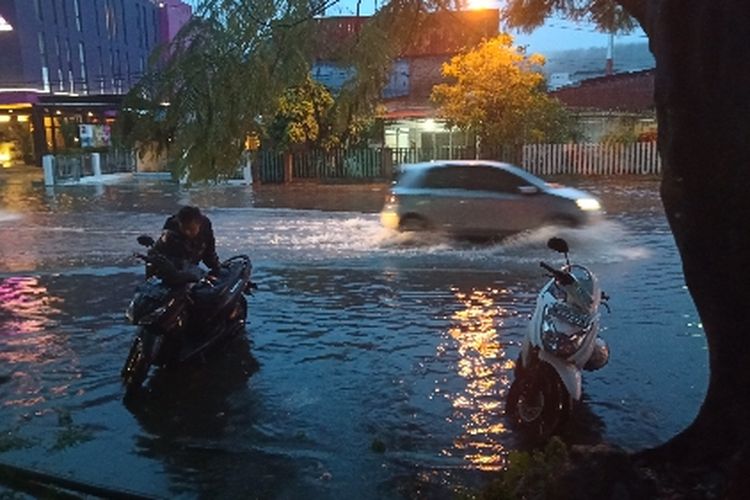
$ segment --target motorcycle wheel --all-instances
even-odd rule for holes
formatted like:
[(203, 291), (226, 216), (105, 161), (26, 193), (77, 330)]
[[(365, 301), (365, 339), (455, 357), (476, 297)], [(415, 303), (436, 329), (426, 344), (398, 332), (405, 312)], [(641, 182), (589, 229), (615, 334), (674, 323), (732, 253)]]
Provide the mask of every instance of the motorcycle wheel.
[(153, 341), (153, 337), (147, 333), (139, 332), (132, 344), (128, 356), (121, 372), (122, 379), (126, 390), (126, 394), (130, 394), (139, 389), (147, 377), (151, 362), (150, 357), (151, 345)]
[(542, 362), (533, 370), (522, 370), (512, 384), (508, 393), (506, 404), (506, 413), (511, 419), (512, 423), (524, 433), (531, 437), (546, 439), (558, 431), (566, 421), (572, 408), (572, 400), (556, 371), (547, 363)]

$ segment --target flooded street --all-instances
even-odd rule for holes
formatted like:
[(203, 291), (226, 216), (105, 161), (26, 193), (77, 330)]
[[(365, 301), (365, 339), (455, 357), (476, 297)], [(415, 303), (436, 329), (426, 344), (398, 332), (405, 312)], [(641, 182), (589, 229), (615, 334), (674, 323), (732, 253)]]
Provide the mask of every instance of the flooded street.
[[(707, 380), (707, 350), (697, 314), (684, 285), (678, 255), (658, 198), (658, 181), (644, 178), (556, 179), (597, 194), (608, 212), (605, 222), (583, 229), (541, 230), (494, 245), (472, 245), (429, 236), (400, 235), (381, 229), (377, 212), (385, 195), (385, 186), (210, 187), (187, 189), (157, 181), (46, 189), (31, 177), (0, 177), (0, 461), (155, 497), (288, 498), (449, 498), (463, 488), (481, 486), (504, 462), (506, 452), (520, 446), (502, 414), (513, 367), (538, 288), (545, 282), (538, 261), (561, 262), (544, 244), (551, 235), (568, 238), (572, 260), (590, 266), (611, 298), (612, 314), (603, 314), (602, 323), (612, 354), (608, 367), (584, 376), (584, 404), (564, 434), (568, 443), (608, 441), (632, 450), (659, 443), (689, 424), (702, 402)], [(132, 256), (139, 233), (157, 235), (166, 217), (182, 204), (198, 204), (212, 220), (221, 258), (244, 252), (252, 257), (259, 290), (249, 301), (248, 340), (236, 342), (195, 370), (154, 374), (142, 399), (125, 406), (119, 373), (134, 332), (123, 313), (144, 270)]]

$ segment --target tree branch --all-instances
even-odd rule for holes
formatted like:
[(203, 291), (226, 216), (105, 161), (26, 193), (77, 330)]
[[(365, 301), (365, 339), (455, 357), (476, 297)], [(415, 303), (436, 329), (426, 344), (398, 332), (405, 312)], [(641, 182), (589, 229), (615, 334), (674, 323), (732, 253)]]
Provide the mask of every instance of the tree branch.
[(648, 20), (649, 0), (617, 0), (620, 5), (633, 17), (638, 21), (643, 29), (649, 34), (649, 25)]

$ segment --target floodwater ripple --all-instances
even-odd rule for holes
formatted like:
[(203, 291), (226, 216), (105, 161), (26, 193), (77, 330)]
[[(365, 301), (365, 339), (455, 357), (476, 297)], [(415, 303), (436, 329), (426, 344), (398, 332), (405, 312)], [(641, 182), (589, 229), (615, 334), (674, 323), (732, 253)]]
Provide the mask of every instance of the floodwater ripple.
[[(519, 443), (503, 416), (504, 398), (512, 377), (512, 369), (543, 277), (537, 261), (560, 262), (544, 245), (548, 237), (561, 234), (572, 244), (572, 258), (593, 268), (612, 300), (612, 313), (602, 315), (603, 334), (613, 350), (610, 364), (599, 372), (585, 374), (585, 401), (564, 438), (573, 443), (606, 440), (634, 449), (655, 444), (680, 430), (695, 414), (706, 388), (707, 358), (701, 326), (683, 283), (679, 260), (660, 205), (655, 181), (590, 180), (580, 186), (599, 195), (609, 211), (605, 222), (583, 229), (544, 228), (498, 244), (480, 245), (451, 241), (439, 236), (396, 234), (381, 229), (376, 213), (346, 201), (346, 187), (325, 188), (323, 198), (303, 190), (220, 188), (186, 190), (149, 184), (4, 194), (0, 187), (0, 375), (0, 433), (0, 458), (101, 483), (163, 497), (220, 497), (339, 498), (451, 497), (463, 488), (481, 485)], [(131, 255), (137, 234), (158, 232), (165, 215), (181, 203), (199, 203), (213, 219), (220, 254), (250, 253), (259, 290), (250, 300), (248, 336), (198, 367), (174, 372), (156, 371), (141, 398), (124, 406), (118, 374), (133, 334), (122, 313), (143, 272)], [(371, 208), (384, 189), (355, 187), (351, 192)]]

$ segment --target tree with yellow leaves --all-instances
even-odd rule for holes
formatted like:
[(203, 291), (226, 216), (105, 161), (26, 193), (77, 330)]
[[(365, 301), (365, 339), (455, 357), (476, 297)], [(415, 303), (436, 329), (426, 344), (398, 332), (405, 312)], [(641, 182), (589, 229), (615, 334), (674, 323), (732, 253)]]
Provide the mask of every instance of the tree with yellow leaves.
[(537, 54), (527, 55), (522, 47), (514, 47), (512, 37), (506, 33), (493, 38), (485, 41), (473, 49), (456, 56), (443, 65), (442, 71), (448, 82), (433, 87), (432, 99), (438, 105), (440, 114), (451, 125), (476, 134), (484, 144), (489, 146), (510, 145), (539, 142), (553, 142), (569, 140), (573, 133), (572, 120), (561, 104), (547, 94), (545, 77), (540, 70), (545, 58)]

